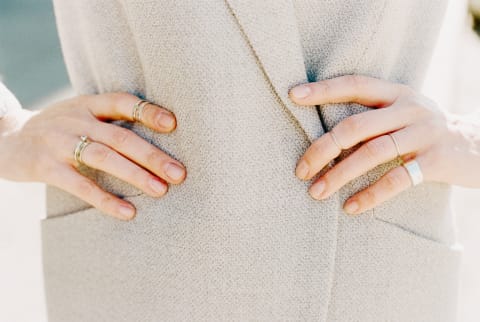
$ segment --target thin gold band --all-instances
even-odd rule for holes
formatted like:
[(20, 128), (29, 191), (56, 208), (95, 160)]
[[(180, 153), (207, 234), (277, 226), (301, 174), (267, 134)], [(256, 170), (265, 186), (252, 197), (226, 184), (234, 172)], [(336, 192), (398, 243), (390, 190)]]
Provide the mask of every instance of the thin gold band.
[(81, 155), (86, 146), (91, 143), (91, 140), (85, 135), (80, 136), (80, 140), (77, 144), (74, 153), (75, 162), (76, 161), (80, 164), (84, 163), (83, 162), (82, 157)]
[(333, 140), (335, 144), (340, 150), (343, 150), (343, 148), (339, 143), (336, 137), (333, 132), (334, 131), (331, 131), (327, 133), (330, 133), (331, 137)]
[(393, 133), (389, 133), (388, 135), (389, 135), (394, 143), (397, 153), (397, 156), (401, 156), (401, 155), (398, 143), (393, 135)]

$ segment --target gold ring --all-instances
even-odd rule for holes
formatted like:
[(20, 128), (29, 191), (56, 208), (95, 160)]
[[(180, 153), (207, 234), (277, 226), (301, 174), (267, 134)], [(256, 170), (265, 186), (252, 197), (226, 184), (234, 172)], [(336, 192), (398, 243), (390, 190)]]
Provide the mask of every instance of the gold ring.
[(143, 122), (142, 121), (142, 117), (143, 109), (146, 105), (151, 103), (145, 100), (141, 99), (135, 103), (132, 112), (132, 117), (133, 121)]
[(401, 155), (398, 143), (397, 142), (393, 135), (393, 133), (389, 133), (388, 135), (390, 136), (395, 146), (397, 153), (397, 157), (401, 156)]
[(77, 144), (74, 153), (74, 159), (80, 164), (82, 164), (83, 163), (81, 155), (86, 146), (92, 142), (86, 135), (82, 135), (81, 137), (80, 135), (80, 140)]
[(343, 150), (343, 148), (339, 143), (336, 137), (333, 133), (333, 131), (329, 131), (328, 133), (330, 133), (331, 137), (333, 140), (335, 144), (340, 150)]

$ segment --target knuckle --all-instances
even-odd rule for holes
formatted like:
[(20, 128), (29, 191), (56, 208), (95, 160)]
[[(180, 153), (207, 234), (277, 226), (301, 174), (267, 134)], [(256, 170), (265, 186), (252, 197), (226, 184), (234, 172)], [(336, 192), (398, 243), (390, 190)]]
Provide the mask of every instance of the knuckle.
[(355, 133), (353, 134), (358, 134), (362, 133), (365, 128), (365, 117), (362, 112), (348, 117), (344, 120), (340, 123), (342, 123), (340, 129), (344, 128), (350, 132)]
[(77, 190), (84, 196), (89, 200), (91, 195), (92, 197), (97, 190), (97, 187), (95, 183), (87, 178), (83, 178), (78, 181), (76, 185)]
[(114, 146), (121, 146), (126, 145), (131, 136), (131, 131), (122, 127), (117, 126), (112, 130), (110, 139)]
[(333, 168), (332, 170), (328, 171), (324, 174), (322, 179), (326, 184), (327, 187), (333, 186), (334, 180), (341, 181), (342, 181), (342, 177), (341, 179), (342, 174), (337, 171), (334, 171), (337, 169)]
[(454, 151), (452, 151), (454, 148), (440, 144), (434, 144), (429, 150), (422, 155), (421, 161), (421, 165), (422, 171), (424, 175), (428, 172), (435, 173), (443, 173), (446, 172), (442, 169), (445, 165), (445, 163), (439, 160), (447, 160), (451, 156)]
[(57, 174), (56, 169), (57, 163), (52, 159), (50, 155), (41, 153), (35, 153), (34, 156), (36, 161), (32, 163), (29, 169), (30, 172), (34, 178), (43, 178), (45, 174), (52, 175)]
[(105, 192), (103, 192), (98, 203), (99, 208), (104, 210), (108, 212), (112, 211), (115, 207), (117, 199), (117, 198)]
[(106, 148), (101, 145), (95, 145), (95, 147), (91, 149), (91, 157), (90, 157), (94, 163), (105, 163), (108, 159), (112, 157), (113, 154), (111, 150)]
[(126, 92), (111, 92), (113, 93), (109, 93), (109, 96), (115, 105), (118, 105), (123, 103), (132, 99), (132, 95)]
[(402, 95), (406, 95), (408, 96), (412, 95), (412, 96), (416, 94), (415, 90), (410, 86), (407, 84), (402, 83), (398, 83), (399, 90)]
[(363, 205), (369, 205), (367, 206), (374, 205), (377, 203), (377, 198), (375, 193), (372, 189), (368, 188), (365, 190), (364, 190), (359, 199)]
[(334, 167), (324, 175), (325, 181), (329, 183), (329, 186), (333, 187), (337, 187), (341, 184), (342, 185), (348, 182), (349, 181), (348, 176), (348, 172), (345, 170), (347, 170), (343, 164), (342, 165), (338, 164), (338, 165)]
[(368, 79), (365, 77), (360, 75), (354, 74), (352, 75), (347, 75), (345, 80), (348, 86), (350, 86), (358, 91), (361, 91), (367, 85)]
[(384, 184), (387, 190), (390, 191), (394, 191), (398, 189), (402, 184), (402, 177), (399, 171), (390, 171), (385, 175), (384, 180)]
[(419, 95), (412, 95), (409, 99), (409, 104), (412, 110), (415, 114), (421, 118), (424, 118), (431, 117), (435, 114), (434, 112)]
[(369, 160), (374, 161), (378, 160), (380, 155), (384, 154), (387, 149), (386, 145), (386, 141), (379, 138), (371, 140), (364, 144), (364, 150), (363, 152), (366, 158), (371, 159)]
[(447, 125), (442, 121), (437, 119), (432, 119), (425, 124), (425, 130), (429, 137), (431, 141), (436, 141), (445, 135), (445, 132), (449, 131), (448, 130)]
[(324, 97), (331, 97), (332, 89), (331, 84), (329, 80), (326, 80), (322, 82), (321, 81), (320, 92), (321, 90), (320, 95)]
[(129, 170), (126, 170), (126, 177), (129, 183), (136, 186), (140, 188), (148, 186), (148, 180), (149, 176), (146, 171), (135, 165)]
[(324, 141), (322, 140), (316, 140), (310, 147), (306, 153), (304, 154), (306, 161), (312, 163), (310, 162), (322, 153), (323, 153), (324, 149), (324, 144), (320, 141)]
[(158, 167), (162, 162), (163, 164), (163, 159), (155, 148), (151, 148), (147, 153), (146, 159), (147, 163), (148, 164), (153, 167)]

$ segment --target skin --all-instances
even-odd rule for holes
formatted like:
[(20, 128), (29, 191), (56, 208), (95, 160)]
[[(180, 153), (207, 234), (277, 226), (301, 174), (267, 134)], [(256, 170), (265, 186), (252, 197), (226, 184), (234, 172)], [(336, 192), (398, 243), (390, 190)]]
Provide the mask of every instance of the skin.
[[(312, 143), (299, 160), (295, 171), (300, 180), (309, 180), (341, 153), (341, 148), (348, 148), (363, 142), (359, 149), (330, 169), (310, 186), (309, 193), (315, 199), (328, 198), (348, 182), (380, 164), (398, 157), (393, 140), (386, 133), (395, 134), (403, 160), (414, 158), (419, 162), (425, 181), (443, 182), (476, 188), (480, 188), (480, 118), (464, 118), (441, 111), (435, 103), (405, 85), (359, 75), (347, 75), (331, 79), (297, 86), (289, 91), (290, 98), (297, 104), (311, 106), (328, 103), (355, 102), (371, 107), (370, 111), (347, 117), (332, 129), (340, 147), (335, 142), (330, 134), (323, 135)], [(131, 115), (133, 106), (140, 98), (127, 93), (108, 93), (96, 95), (84, 95), (65, 100), (38, 111), (31, 111), (18, 108), (0, 121), (0, 177), (14, 181), (41, 182), (56, 186), (77, 196), (106, 214), (122, 220), (131, 220), (135, 215), (135, 207), (128, 202), (102, 189), (93, 181), (79, 173), (73, 153), (81, 135), (87, 135), (94, 142), (87, 146), (82, 155), (84, 163), (93, 168), (100, 169), (136, 186), (150, 196), (161, 197), (167, 193), (169, 184), (181, 184), (187, 176), (184, 165), (128, 129), (104, 121), (111, 120), (133, 120)], [(391, 170), (371, 186), (350, 197), (343, 207), (348, 214), (359, 214), (393, 197), (411, 186), (410, 178), (404, 167), (400, 166)], [(170, 133), (176, 129), (176, 116), (166, 108), (150, 103), (144, 109), (142, 121), (146, 126), (161, 133)], [(166, 169), (175, 169), (170, 163), (179, 166), (176, 177), (169, 177)], [(300, 87), (307, 87), (309, 95), (297, 96)]]
[[(152, 197), (163, 197), (168, 190), (168, 183), (179, 184), (185, 180), (186, 170), (182, 163), (174, 159), (130, 130), (104, 121), (111, 120), (132, 120), (132, 108), (139, 98), (127, 93), (108, 93), (97, 95), (85, 95), (62, 101), (38, 111), (30, 111), (23, 109), (17, 109), (0, 122), (0, 177), (15, 181), (34, 181), (47, 183), (67, 191), (84, 200), (108, 215), (124, 220), (129, 220), (135, 217), (135, 208), (132, 204), (101, 188), (94, 182), (77, 171), (78, 164), (74, 159), (73, 152), (79, 140), (80, 135), (87, 135), (93, 142), (86, 147), (82, 154), (82, 161), (90, 167), (100, 169), (118, 177), (134, 185)], [(171, 133), (176, 127), (175, 115), (163, 107), (153, 104), (148, 104), (143, 109), (142, 123), (152, 129), (161, 133)]]
[[(289, 92), (289, 97), (297, 104), (311, 106), (329, 103), (339, 103), (354, 102), (373, 108), (368, 111), (347, 117), (331, 130), (340, 147), (336, 144), (332, 135), (328, 133), (315, 140), (298, 161), (295, 171), (296, 176), (303, 180), (309, 180), (323, 169), (329, 162), (340, 154), (341, 148), (346, 149), (360, 143), (360, 147), (313, 182), (308, 191), (312, 198), (319, 200), (326, 199), (350, 181), (379, 165), (397, 157), (397, 152), (394, 142), (388, 133), (393, 134), (398, 144), (403, 162), (414, 158), (419, 164), (425, 181), (441, 182), (473, 188), (480, 188), (480, 117), (475, 115), (464, 117), (444, 112), (431, 100), (415, 91), (406, 85), (360, 75), (346, 75), (335, 78), (295, 86)], [(389, 171), (375, 183), (350, 197), (344, 204), (344, 211), (350, 214), (360, 214), (397, 195), (412, 186), (409, 174), (403, 166), (398, 166)]]

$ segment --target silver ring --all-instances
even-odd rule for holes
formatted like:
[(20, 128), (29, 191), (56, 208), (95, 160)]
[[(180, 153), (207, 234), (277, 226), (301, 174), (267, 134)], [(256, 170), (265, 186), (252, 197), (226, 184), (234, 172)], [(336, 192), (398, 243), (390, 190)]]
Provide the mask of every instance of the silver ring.
[(77, 144), (74, 153), (74, 159), (80, 164), (82, 164), (83, 163), (81, 155), (86, 146), (92, 142), (86, 135), (82, 135), (81, 137), (80, 135), (80, 140)]
[(329, 131), (328, 133), (330, 134), (335, 144), (340, 150), (343, 150), (343, 148), (339, 143), (336, 137), (333, 132), (334, 131)]
[(417, 161), (415, 160), (409, 160), (402, 165), (407, 171), (414, 186), (417, 185), (423, 181), (423, 175), (420, 167)]
[(397, 157), (400, 156), (401, 156), (401, 155), (398, 143), (393, 135), (393, 133), (389, 133), (388, 135), (389, 135), (394, 143), (397, 153)]
[(143, 110), (146, 105), (151, 103), (145, 100), (141, 99), (135, 103), (132, 112), (132, 119), (135, 121), (142, 122), (142, 116)]

